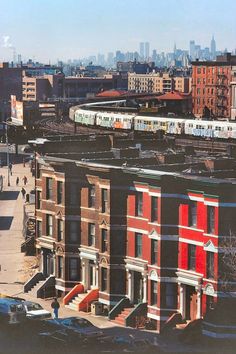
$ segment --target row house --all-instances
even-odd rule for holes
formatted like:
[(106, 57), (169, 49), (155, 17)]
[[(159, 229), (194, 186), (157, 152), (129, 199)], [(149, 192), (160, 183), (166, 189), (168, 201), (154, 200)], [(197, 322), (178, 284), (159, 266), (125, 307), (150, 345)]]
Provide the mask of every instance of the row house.
[[(83, 284), (82, 292), (86, 294), (95, 289), (99, 289), (99, 293), (94, 295), (100, 302), (109, 307), (114, 306), (125, 294), (125, 272), (124, 261), (126, 241), (126, 194), (121, 192), (123, 183), (119, 172), (110, 170), (109, 166), (98, 169), (96, 165), (90, 168), (82, 162), (72, 161), (60, 158), (44, 157), (39, 156), (37, 160), (36, 175), (36, 247), (40, 260), (40, 267), (39, 272), (41, 276), (40, 280), (43, 288), (47, 289), (47, 283), (54, 286), (54, 293), (63, 296), (79, 283)], [(45, 291), (38, 294), (45, 296)], [(35, 285), (31, 280), (31, 286)]]
[(172, 187), (171, 180), (171, 176), (165, 176), (161, 173), (155, 172), (155, 176), (150, 182), (146, 176), (139, 173), (135, 180), (128, 197), (127, 232), (127, 252), (125, 261), (128, 279), (127, 295), (133, 304), (137, 304), (141, 301), (147, 303), (147, 315), (157, 329), (160, 330), (161, 321), (166, 321), (172, 313), (177, 311), (177, 301), (176, 297), (177, 285), (173, 280), (177, 269), (178, 257), (178, 222), (177, 218), (178, 204), (178, 200), (169, 198), (163, 198), (163, 194), (170, 193)]
[(80, 259), (78, 253), (78, 248), (80, 244), (80, 181), (76, 173), (76, 168), (74, 164), (65, 165), (59, 162), (50, 163), (39, 158), (36, 171), (36, 248), (40, 257), (40, 270), (44, 278), (50, 277), (55, 279), (55, 288), (58, 295), (62, 294), (70, 290), (80, 279)]
[[(231, 278), (229, 257), (224, 256), (234, 248), (234, 239), (235, 227), (234, 216), (236, 204), (234, 179), (226, 180), (164, 171), (124, 166), (95, 161), (79, 161), (51, 156), (39, 156), (37, 160), (36, 177), (36, 245), (40, 259), (40, 270), (41, 278), (36, 274), (33, 278), (41, 282), (44, 296), (48, 283), (60, 295), (64, 296), (64, 303), (77, 310), (88, 310), (92, 300), (98, 300), (109, 309), (109, 318), (126, 325), (136, 325), (135, 321), (141, 313), (147, 317), (159, 332), (173, 314), (180, 313), (185, 321), (201, 318), (212, 311), (219, 304), (224, 305), (235, 291), (235, 281)], [(215, 334), (214, 324), (209, 321), (205, 332), (211, 335)], [(27, 288), (34, 285), (31, 278)]]
[(94, 168), (85, 168), (86, 182), (81, 192), (81, 244), (79, 249), (79, 253), (82, 264), (82, 271), (81, 280), (86, 290), (95, 288), (99, 289), (98, 299), (102, 303), (110, 308), (123, 298), (125, 294), (125, 271), (124, 262), (126, 239), (126, 193), (123, 193), (125, 181), (123, 181), (120, 172), (115, 169), (108, 166), (101, 168), (95, 164)]
[[(234, 236), (235, 224), (233, 216), (235, 212), (235, 200), (232, 194), (233, 182), (223, 185), (221, 180), (206, 178), (185, 178), (181, 176), (176, 177), (156, 171), (149, 171), (147, 175), (144, 171), (137, 171), (133, 184), (129, 189), (127, 215), (127, 250), (125, 259), (127, 276), (126, 296), (130, 299), (130, 303), (134, 305), (142, 302), (147, 304), (147, 316), (159, 332), (173, 313), (180, 313), (185, 320), (193, 320), (202, 318), (214, 309), (216, 304), (226, 303), (235, 291), (235, 281), (226, 277), (232, 273), (231, 264), (232, 260), (227, 258), (227, 253), (231, 254), (235, 240)], [(215, 326), (208, 323), (208, 329), (204, 332), (215, 337)]]

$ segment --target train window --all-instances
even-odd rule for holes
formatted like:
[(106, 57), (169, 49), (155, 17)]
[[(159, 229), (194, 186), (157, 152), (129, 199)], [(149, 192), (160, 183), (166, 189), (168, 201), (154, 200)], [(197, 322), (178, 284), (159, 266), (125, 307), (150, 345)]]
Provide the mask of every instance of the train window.
[(232, 131), (232, 127), (228, 127), (228, 131)]
[(207, 129), (212, 129), (212, 125), (208, 125)]

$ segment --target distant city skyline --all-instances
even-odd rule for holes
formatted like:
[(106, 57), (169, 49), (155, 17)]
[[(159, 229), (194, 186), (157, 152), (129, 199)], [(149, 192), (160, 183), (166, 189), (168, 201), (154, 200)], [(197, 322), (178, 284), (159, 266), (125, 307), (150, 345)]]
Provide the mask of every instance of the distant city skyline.
[(0, 23), (0, 61), (5, 60), (12, 61), (14, 53), (21, 54), (23, 58), (30, 58), (44, 62), (82, 58), (94, 55), (105, 54), (119, 50), (123, 52), (132, 51), (130, 52), (140, 51), (140, 42), (150, 43), (149, 54), (155, 49), (159, 52), (173, 52), (174, 45), (184, 50), (189, 50), (189, 44), (192, 39), (201, 46), (211, 48), (211, 40), (213, 34), (217, 44), (217, 50), (224, 50), (226, 46), (229, 51), (234, 51), (236, 47), (235, 33), (236, 29), (235, 17), (236, 3), (232, 0), (225, 0), (222, 13), (222, 1), (216, 0), (207, 2), (203, 0), (194, 1), (180, 0), (168, 0), (161, 2), (154, 0), (150, 0), (146, 3), (133, 0), (120, 0), (114, 1), (102, 0), (98, 2), (87, 0), (86, 4), (80, 0), (36, 0), (32, 1), (26, 0), (10, 0), (1, 4)]

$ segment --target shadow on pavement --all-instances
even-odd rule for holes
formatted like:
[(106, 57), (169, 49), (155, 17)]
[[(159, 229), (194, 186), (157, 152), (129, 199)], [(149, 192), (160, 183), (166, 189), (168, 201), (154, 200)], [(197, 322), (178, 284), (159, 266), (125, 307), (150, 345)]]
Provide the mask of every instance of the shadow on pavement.
[(13, 219), (13, 217), (11, 216), (1, 216), (0, 219), (0, 230), (9, 230), (11, 226)]
[(17, 191), (3, 191), (0, 195), (0, 200), (16, 200), (18, 198), (19, 192)]

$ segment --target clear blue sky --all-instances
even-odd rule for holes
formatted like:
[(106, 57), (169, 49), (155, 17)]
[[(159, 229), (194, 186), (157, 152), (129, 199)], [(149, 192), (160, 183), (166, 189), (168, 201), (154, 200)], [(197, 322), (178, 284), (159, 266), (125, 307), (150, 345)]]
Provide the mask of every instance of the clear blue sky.
[(31, 57), (44, 61), (60, 59), (76, 58), (101, 53), (118, 50), (127, 51), (133, 51), (138, 50), (140, 41), (150, 41), (150, 50), (165, 51), (172, 51), (175, 41), (177, 46), (185, 49), (189, 49), (189, 40), (193, 39), (203, 46), (209, 46), (213, 32), (217, 43), (217, 49), (223, 49), (227, 47), (229, 51), (236, 48), (236, 0), (109, 0), (0, 0), (0, 60), (12, 59), (12, 52), (11, 45), (16, 48), (17, 53), (21, 53), (25, 57)]

